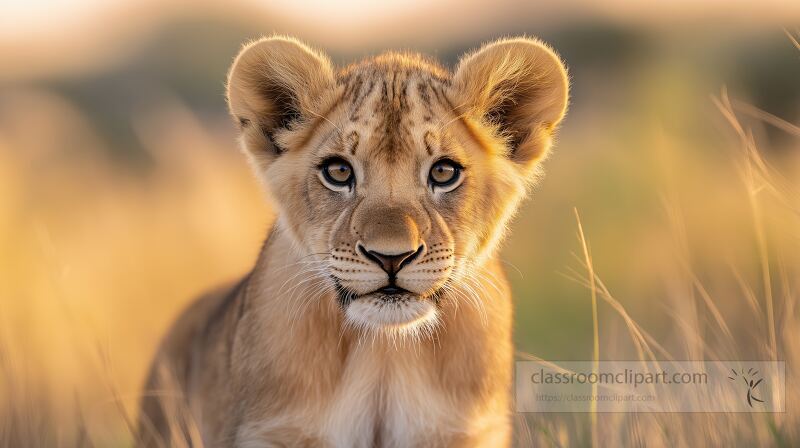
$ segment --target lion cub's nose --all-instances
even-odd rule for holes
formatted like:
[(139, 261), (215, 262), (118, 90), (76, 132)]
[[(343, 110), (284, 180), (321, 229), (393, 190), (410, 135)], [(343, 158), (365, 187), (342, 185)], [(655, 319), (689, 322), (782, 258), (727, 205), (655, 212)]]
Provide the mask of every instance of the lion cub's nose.
[(363, 245), (359, 245), (359, 249), (364, 256), (379, 265), (389, 276), (390, 280), (394, 280), (395, 275), (405, 266), (415, 259), (424, 250), (422, 245), (415, 251), (410, 251), (397, 254), (386, 254), (366, 249)]

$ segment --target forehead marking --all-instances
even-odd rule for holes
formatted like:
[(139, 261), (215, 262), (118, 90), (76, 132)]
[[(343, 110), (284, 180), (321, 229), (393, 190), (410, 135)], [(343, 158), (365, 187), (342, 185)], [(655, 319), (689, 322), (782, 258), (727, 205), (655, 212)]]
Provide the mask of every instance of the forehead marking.
[(358, 147), (359, 141), (359, 135), (356, 131), (352, 131), (347, 137), (345, 143), (345, 148), (349, 149), (349, 152), (353, 155), (355, 154)]
[(404, 78), (400, 82), (399, 89), (400, 93), (396, 100), (397, 107), (402, 110), (410, 110), (410, 105), (408, 99), (407, 94), (409, 79), (409, 75), (406, 73)]
[(409, 80), (409, 73), (405, 71), (393, 71), (391, 80), (388, 79), (388, 73), (383, 79), (380, 98), (374, 104), (374, 115), (382, 120), (376, 126), (374, 132), (379, 136), (376, 149), (387, 157), (390, 163), (395, 162), (401, 151), (409, 146), (409, 129), (404, 116), (410, 107), (407, 97), (407, 87)]
[(359, 85), (356, 92), (353, 96), (351, 103), (351, 107), (350, 120), (354, 122), (358, 121), (360, 118), (359, 114), (362, 107), (364, 103), (366, 98), (370, 96), (375, 86), (375, 79), (370, 79), (370, 80), (366, 90), (362, 89), (363, 85), (363, 80)]
[(432, 80), (429, 80), (429, 84), (431, 89), (434, 93), (436, 99), (440, 105), (446, 108), (448, 107), (452, 108), (452, 104), (451, 106), (449, 102), (444, 93), (441, 89), (436, 87), (440, 87), (433, 84)]
[[(402, 69), (383, 70), (379, 68), (348, 76), (344, 79), (345, 87), (344, 101), (349, 104), (349, 117), (350, 121), (364, 124), (372, 128), (367, 146), (393, 163), (404, 153), (411, 149), (419, 140), (413, 137), (411, 127), (417, 126), (419, 122), (428, 123), (434, 121), (436, 113), (439, 107), (445, 110), (453, 110), (444, 93), (442, 80), (414, 70)], [(362, 136), (357, 131), (352, 131), (348, 134), (340, 134), (338, 147), (343, 151), (355, 154), (361, 145)], [(432, 155), (440, 149), (438, 143), (439, 137), (436, 132), (428, 131), (423, 134), (423, 145), (428, 155)], [(419, 121), (414, 121), (410, 113), (415, 108), (420, 108)]]
[(342, 80), (345, 86), (345, 90), (343, 94), (343, 98), (350, 98), (353, 96), (357, 96), (359, 93), (355, 90), (360, 90), (361, 86), (363, 83), (363, 78), (361, 74), (360, 74), (355, 77), (355, 81), (353, 81), (353, 74), (347, 76), (347, 77)]
[(427, 151), (428, 155), (433, 155), (434, 142), (435, 138), (432, 131), (429, 130), (425, 132), (423, 139), (426, 151)]
[(419, 97), (426, 111), (423, 117), (423, 121), (427, 122), (431, 121), (434, 114), (433, 111), (428, 84), (420, 81), (417, 85)]

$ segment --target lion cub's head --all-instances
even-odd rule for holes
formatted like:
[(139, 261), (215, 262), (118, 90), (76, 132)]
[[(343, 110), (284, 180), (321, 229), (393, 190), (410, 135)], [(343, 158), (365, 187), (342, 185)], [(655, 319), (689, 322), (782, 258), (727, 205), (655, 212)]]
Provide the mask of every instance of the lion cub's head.
[(306, 260), (316, 259), (314, 273), (327, 278), (335, 289), (348, 322), (369, 329), (413, 328), (437, 321), (437, 302), (451, 294), (458, 301), (460, 283), (474, 275), (501, 239), (508, 221), (538, 172), (538, 163), (547, 155), (553, 134), (564, 115), (568, 100), (568, 78), (559, 57), (540, 41), (524, 38), (496, 41), (463, 58), (453, 74), (419, 55), (388, 53), (337, 71), (325, 56), (292, 39), (273, 37), (248, 44), (236, 59), (229, 74), (228, 96), (231, 113), (241, 126), (243, 147), (275, 200), (281, 227), (289, 233)]

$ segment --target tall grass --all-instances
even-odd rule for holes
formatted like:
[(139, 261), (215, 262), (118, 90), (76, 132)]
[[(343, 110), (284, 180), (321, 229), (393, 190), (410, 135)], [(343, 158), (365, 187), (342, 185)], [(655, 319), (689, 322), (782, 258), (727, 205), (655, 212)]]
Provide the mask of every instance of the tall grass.
[(128, 446), (144, 375), (155, 348), (170, 321), (196, 294), (234, 279), (250, 268), (271, 219), (261, 192), (224, 127), (218, 132), (202, 123), (179, 102), (166, 98), (133, 118), (133, 127), (152, 169), (140, 174), (107, 158), (108, 147), (82, 112), (60, 97), (43, 91), (26, 91), (3, 95), (0, 105), (0, 267), (0, 446)]
[[(676, 250), (673, 260), (680, 273), (661, 294), (665, 305), (661, 316), (677, 329), (676, 338), (659, 340), (634, 320), (612, 293), (595, 270), (582, 223), (578, 216), (578, 245), (581, 255), (575, 257), (580, 268), (571, 270), (564, 276), (588, 289), (587, 312), (591, 312), (595, 333), (591, 342), (595, 367), (601, 339), (613, 349), (619, 346), (621, 333), (610, 330), (598, 337), (597, 295), (619, 318), (635, 350), (611, 351), (610, 359), (631, 359), (668, 363), (678, 360), (785, 360), (787, 370), (785, 396), (771, 396), (773, 402), (784, 401), (786, 412), (770, 414), (683, 413), (597, 413), (595, 404), (588, 415), (536, 414), (517, 418), (518, 442), (526, 446), (795, 446), (800, 442), (800, 392), (798, 364), (800, 360), (800, 317), (797, 304), (800, 287), (800, 259), (794, 249), (800, 239), (800, 189), (796, 180), (786, 178), (766, 161), (751, 131), (738, 119), (741, 112), (760, 118), (794, 135), (796, 127), (749, 105), (732, 102), (724, 88), (720, 96), (711, 98), (738, 138), (739, 144), (730, 154), (737, 160), (742, 203), (747, 204), (752, 225), (749, 234), (741, 234), (741, 240), (754, 244), (758, 281), (745, 280), (741, 270), (753, 270), (753, 266), (739, 266), (720, 260), (705, 277), (726, 278), (725, 282), (709, 286), (703, 283), (689, 261), (695, 256), (688, 241), (680, 204), (671, 199), (664, 199), (664, 216), (671, 228)], [(538, 356), (520, 352), (519, 358), (542, 361)], [(620, 322), (602, 322), (603, 328)]]

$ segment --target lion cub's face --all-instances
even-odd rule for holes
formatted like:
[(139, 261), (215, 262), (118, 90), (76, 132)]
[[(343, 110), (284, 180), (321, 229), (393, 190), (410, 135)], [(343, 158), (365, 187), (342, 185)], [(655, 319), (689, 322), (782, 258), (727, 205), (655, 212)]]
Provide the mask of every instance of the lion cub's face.
[(521, 39), (495, 43), (463, 59), (454, 75), (415, 55), (387, 54), (335, 73), (327, 59), (293, 40), (272, 37), (249, 45), (236, 60), (229, 79), (229, 100), (232, 113), (242, 126), (244, 146), (277, 202), (282, 226), (290, 232), (309, 264), (309, 273), (329, 279), (349, 323), (371, 330), (414, 329), (437, 322), (439, 300), (481, 301), (469, 283), (479, 272), (476, 268), (492, 252), (549, 146), (552, 132), (563, 116), (567, 99), (567, 83), (563, 66), (553, 53), (536, 41)]

